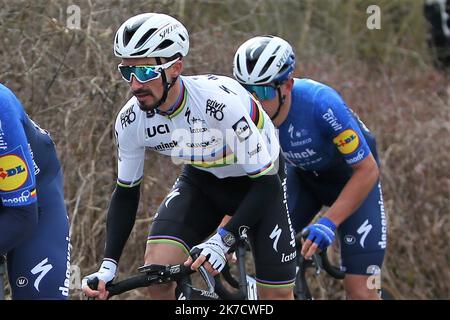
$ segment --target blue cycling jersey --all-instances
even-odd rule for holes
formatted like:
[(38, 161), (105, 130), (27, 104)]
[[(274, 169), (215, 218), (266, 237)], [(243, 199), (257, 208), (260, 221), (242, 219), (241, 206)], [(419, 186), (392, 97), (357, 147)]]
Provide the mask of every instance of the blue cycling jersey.
[(53, 147), (53, 143), (47, 132), (42, 129), (27, 116), (20, 103), (11, 91), (0, 83), (0, 196), (3, 206), (22, 206), (37, 202), (37, 194), (36, 190), (39, 184), (51, 179), (57, 174), (60, 168), (59, 164), (48, 150)]
[(369, 147), (361, 130), (369, 131), (360, 120), (356, 118), (336, 91), (330, 87), (310, 79), (294, 79), (294, 85), (292, 91), (291, 109), (287, 118), (279, 128), (280, 144), (287, 160), (295, 166), (308, 171), (318, 171), (332, 169), (340, 166), (345, 167), (356, 164), (366, 158), (370, 153)]
[(0, 84), (0, 254), (7, 254), (8, 276), (13, 299), (67, 299), (69, 292), (70, 258), (69, 245), (69, 225), (64, 200), (62, 172), (53, 142), (47, 132), (43, 130), (27, 116), (20, 102), (8, 88)]
[[(323, 206), (332, 206), (353, 174), (351, 166), (360, 162), (370, 154), (378, 161), (375, 137), (348, 107), (336, 91), (325, 85), (309, 79), (295, 79), (292, 94), (291, 109), (286, 119), (279, 129), (280, 144), (286, 158), (290, 163), (287, 167), (288, 177), (287, 181), (288, 205), (294, 229), (299, 232), (308, 225)], [(379, 181), (372, 189), (360, 206), (338, 228), (338, 236), (340, 237), (342, 266), (346, 273), (352, 274), (369, 275), (381, 268), (387, 243), (386, 222), (381, 186)]]

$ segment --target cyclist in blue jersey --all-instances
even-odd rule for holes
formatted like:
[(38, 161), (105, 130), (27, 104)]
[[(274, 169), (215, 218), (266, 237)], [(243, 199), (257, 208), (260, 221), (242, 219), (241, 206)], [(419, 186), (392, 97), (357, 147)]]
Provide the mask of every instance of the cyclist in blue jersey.
[[(279, 131), (280, 145), (287, 160), (288, 172), (288, 204), (294, 229), (299, 232), (305, 228), (309, 229), (309, 235), (301, 249), (301, 254), (308, 259), (318, 248), (324, 249), (333, 243), (336, 231), (340, 238), (342, 266), (346, 273), (344, 284), (347, 297), (353, 299), (379, 299), (373, 275), (379, 277), (386, 246), (386, 219), (379, 176), (379, 164), (374, 137), (367, 128), (349, 108), (337, 92), (327, 85), (308, 79), (299, 79), (291, 77), (295, 67), (295, 55), (289, 43), (279, 37), (269, 36), (259, 36), (249, 40), (240, 46), (235, 55), (233, 72), (235, 77), (246, 89), (257, 97)], [(323, 206), (329, 207), (321, 218), (308, 226)]]
[(42, 129), (28, 117), (16, 96), (4, 85), (0, 84), (0, 255), (7, 255), (8, 275), (13, 299), (67, 299), (69, 294), (70, 261), (69, 232), (69, 224), (64, 201), (62, 171), (56, 153), (55, 147), (48, 133)]

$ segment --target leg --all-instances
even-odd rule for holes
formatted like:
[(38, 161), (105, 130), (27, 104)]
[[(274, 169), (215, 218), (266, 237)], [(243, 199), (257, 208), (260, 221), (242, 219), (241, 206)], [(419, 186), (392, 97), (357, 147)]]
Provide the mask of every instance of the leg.
[(344, 281), (344, 285), (348, 298), (353, 299), (379, 299), (378, 290), (381, 288), (380, 273), (387, 243), (386, 234), (386, 220), (381, 189), (381, 185), (377, 184), (369, 194), (367, 198), (356, 212), (349, 217), (338, 229), (341, 243), (341, 249), (342, 263), (347, 275)]
[(375, 277), (379, 277), (381, 275), (370, 275), (372, 276), (363, 275), (347, 274), (344, 280), (344, 286), (346, 293), (348, 299), (355, 300), (377, 300), (381, 299), (378, 291), (376, 283), (379, 280), (371, 280)]
[(12, 292), (13, 299), (67, 299), (69, 295), (70, 267), (69, 226), (64, 200), (62, 184), (62, 175), (61, 171), (52, 182), (37, 190), (39, 202), (39, 218), (37, 230), (23, 243), (8, 253), (8, 271)]
[[(200, 190), (187, 180), (180, 178), (175, 184), (172, 190), (160, 206), (153, 222), (151, 230), (148, 238), (145, 256), (145, 264), (174, 264), (183, 263), (187, 258), (191, 247), (201, 242), (215, 230), (219, 224), (223, 216), (217, 214), (217, 211), (208, 199), (207, 200)], [(150, 286), (148, 290), (152, 299), (158, 300), (175, 298), (175, 289), (176, 285), (173, 281), (172, 283)]]
[[(164, 265), (171, 264), (176, 264), (184, 262), (188, 256), (187, 251), (183, 249), (176, 245), (173, 245), (162, 243), (158, 244), (147, 244), (145, 255), (145, 264), (160, 264)], [(175, 292), (176, 282), (170, 282), (170, 283), (158, 285), (150, 286), (148, 289), (149, 294), (153, 300), (173, 300), (175, 297)]]

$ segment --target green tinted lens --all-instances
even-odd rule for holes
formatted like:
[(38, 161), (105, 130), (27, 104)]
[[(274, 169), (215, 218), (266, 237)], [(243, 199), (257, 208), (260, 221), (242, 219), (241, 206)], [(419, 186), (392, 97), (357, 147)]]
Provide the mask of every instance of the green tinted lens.
[(253, 93), (261, 100), (272, 100), (276, 95), (276, 88), (270, 85), (260, 86), (262, 85), (244, 85), (244, 86), (247, 90), (248, 91), (253, 94)]
[(126, 81), (131, 82), (132, 75), (134, 75), (139, 82), (149, 82), (147, 81), (153, 80), (159, 77), (161, 73), (155, 70), (157, 68), (150, 66), (123, 66), (119, 65), (119, 72), (120, 71), (122, 76)]

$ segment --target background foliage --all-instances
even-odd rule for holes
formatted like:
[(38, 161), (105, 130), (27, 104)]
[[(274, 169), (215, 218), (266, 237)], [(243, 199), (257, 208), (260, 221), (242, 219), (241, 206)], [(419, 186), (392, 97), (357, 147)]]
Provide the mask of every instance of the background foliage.
[[(171, 1), (41, 0), (36, 1), (0, 0), (0, 58), (2, 62), (0, 81), (15, 91), (32, 118), (50, 131), (57, 145), (60, 158), (65, 171), (65, 194), (71, 222), (72, 263), (80, 267), (83, 275), (96, 270), (102, 257), (105, 234), (105, 214), (116, 177), (116, 155), (112, 131), (115, 115), (129, 97), (128, 88), (116, 71), (117, 60), (112, 51), (113, 36), (119, 25), (129, 17), (138, 13), (155, 11), (173, 15), (181, 20), (190, 31), (191, 49), (186, 61), (185, 74), (212, 73), (231, 75), (233, 55), (238, 46), (247, 39), (255, 35), (272, 34), (284, 37), (295, 47), (297, 58), (296, 76), (312, 78), (333, 86), (376, 134), (382, 165), (382, 179), (389, 226), (389, 244), (383, 272), (383, 282), (393, 288), (399, 298), (428, 299), (450, 299), (450, 217), (449, 210), (450, 180), (450, 119), (449, 115), (450, 97), (449, 76), (434, 69), (426, 43), (427, 26), (422, 13), (422, 2), (418, 0), (316, 0), (238, 0), (175, 0)], [(170, 188), (180, 169), (168, 159), (154, 154), (147, 154), (145, 177), (137, 221), (121, 259), (120, 276), (131, 273), (142, 264), (146, 238), (152, 215)], [(320, 277), (323, 287), (314, 289), (319, 298), (344, 298), (341, 284), (326, 277)], [(376, 3), (381, 9), (381, 30), (366, 29), (367, 7)], [(81, 29), (67, 30), (67, 7), (74, 4), (81, 8)], [(137, 291), (125, 297), (144, 298), (144, 291)], [(80, 297), (79, 291), (73, 291), (73, 298)]]

